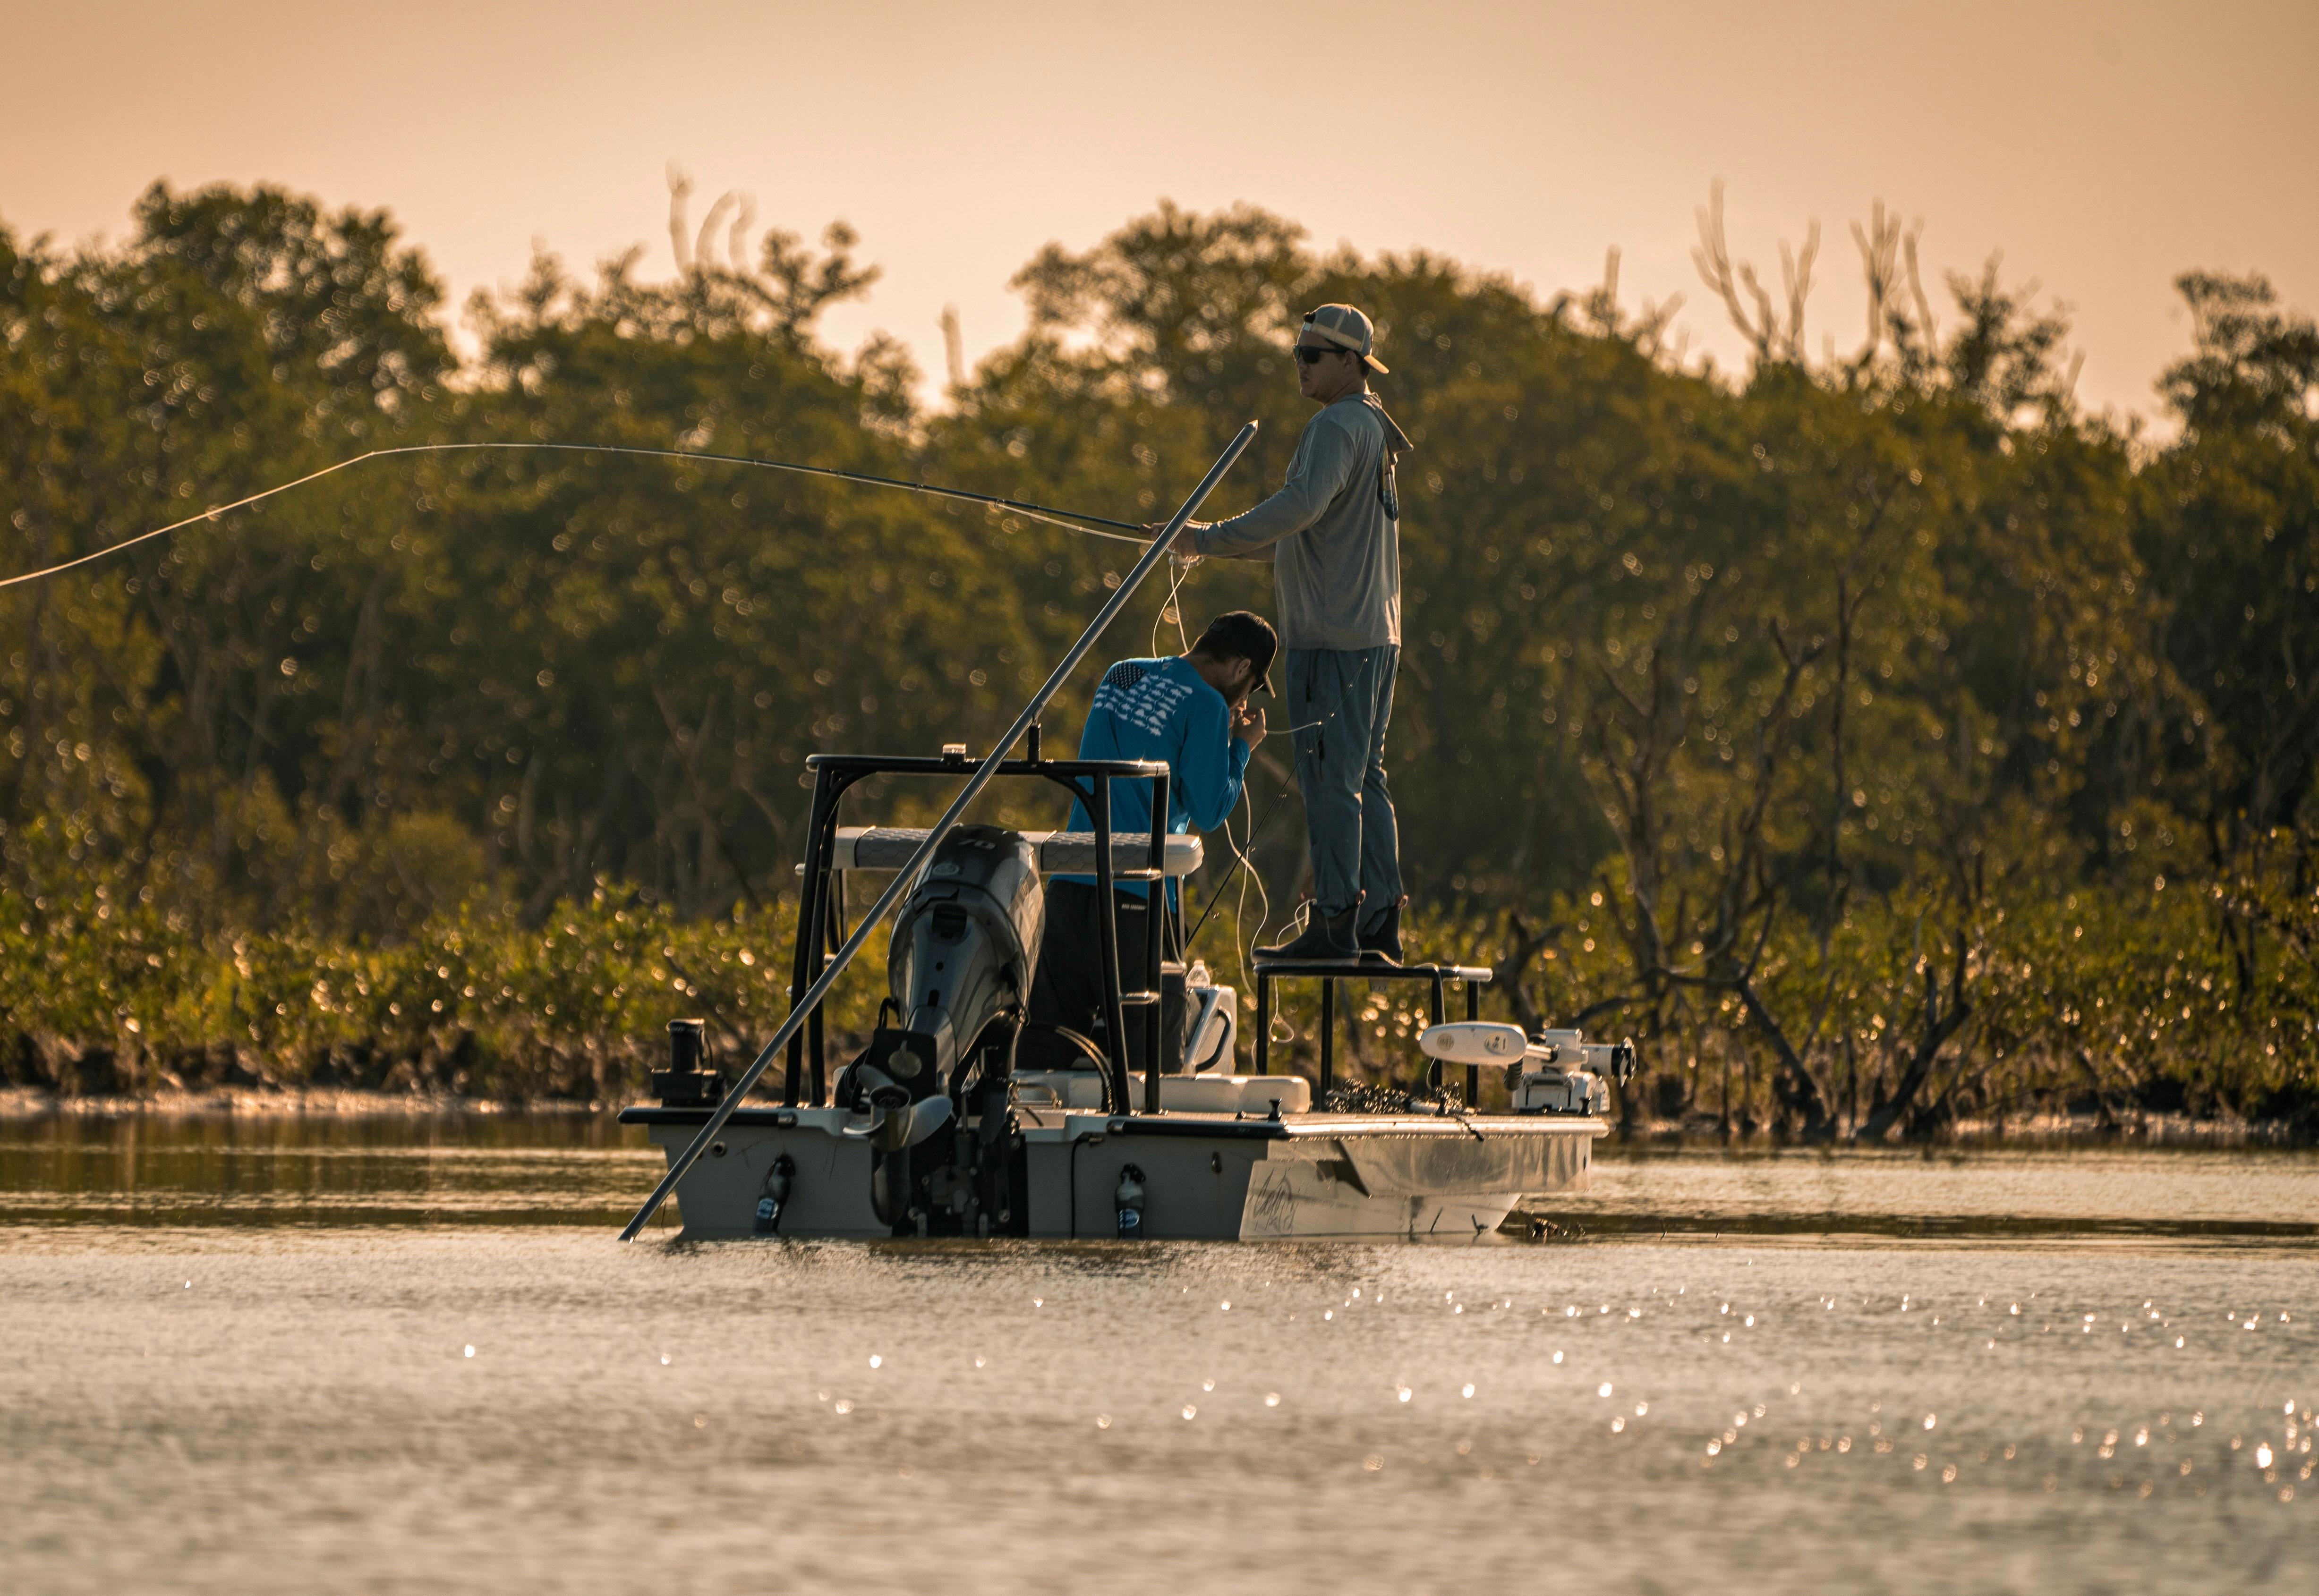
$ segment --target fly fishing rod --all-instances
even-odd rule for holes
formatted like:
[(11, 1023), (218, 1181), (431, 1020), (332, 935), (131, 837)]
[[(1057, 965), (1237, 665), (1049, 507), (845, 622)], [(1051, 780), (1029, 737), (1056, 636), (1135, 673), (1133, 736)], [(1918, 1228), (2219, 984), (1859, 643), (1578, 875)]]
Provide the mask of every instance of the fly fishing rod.
[[(1200, 918), (1185, 939), (1186, 949), (1190, 948), (1222, 900), (1223, 892), (1229, 888), (1253, 850), (1257, 840), (1268, 830), (1272, 819), (1281, 807), (1290, 789), (1288, 784), (1284, 784), (1272, 799), (1260, 821), (1254, 819), (1247, 844), (1233, 849), (1233, 865), (1208, 895), (1209, 901)], [(1259, 921), (1259, 934), (1264, 924)]]
[(971, 802), (998, 771), (998, 767), (1166, 554), (1175, 537), (1205, 500), (1257, 434), (1259, 423), (1251, 419), (1239, 431), (1187, 500), (1150, 542), (1141, 558), (971, 776), (925, 839), (745, 1071), (717, 1104), (691, 1142), (674, 1159), (653, 1194), (619, 1234), (624, 1242), (636, 1239), (717, 1135), (777, 1055), (799, 1032), (881, 922), (905, 895)]
[(393, 455), (491, 451), (551, 452), (663, 458), (766, 469), (904, 491), (937, 498), (991, 506), (1088, 536), (1142, 545), (1148, 534), (1146, 526), (941, 485), (799, 463), (687, 450), (577, 443), (492, 441), (399, 446), (369, 451), (291, 481), (122, 540), (53, 566), (0, 579), (0, 589), (40, 581), (202, 522), (210, 521), (369, 461)]
[[(1295, 779), (1293, 774), (1275, 795), (1260, 819), (1255, 816), (1251, 799), (1251, 826), (1246, 845), (1233, 848), (1233, 865), (1210, 893), (1207, 906), (1184, 942), (1188, 950), (1222, 901), (1222, 896), (1244, 865), (1254, 870), (1249, 858), (1258, 838), (1263, 834), (1284, 803)], [(1348, 688), (1340, 684), (1331, 708), (1317, 720), (1290, 725), (1281, 729), (1291, 737), (1300, 732), (1325, 727), (1341, 711)], [(1230, 835), (1227, 824), (1226, 839), (1229, 846)]]

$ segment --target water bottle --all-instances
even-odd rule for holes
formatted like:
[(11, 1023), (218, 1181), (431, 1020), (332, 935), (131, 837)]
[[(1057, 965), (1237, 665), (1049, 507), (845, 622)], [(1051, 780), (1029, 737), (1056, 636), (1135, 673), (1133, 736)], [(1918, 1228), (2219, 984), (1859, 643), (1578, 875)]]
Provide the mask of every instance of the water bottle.
[(754, 1233), (761, 1235), (777, 1235), (781, 1213), (789, 1197), (795, 1171), (793, 1160), (785, 1153), (779, 1156), (771, 1168), (755, 1211)]
[(1123, 1170), (1115, 1195), (1117, 1213), (1117, 1235), (1123, 1240), (1140, 1240), (1142, 1236), (1142, 1209), (1145, 1199), (1144, 1175), (1138, 1165), (1129, 1164)]

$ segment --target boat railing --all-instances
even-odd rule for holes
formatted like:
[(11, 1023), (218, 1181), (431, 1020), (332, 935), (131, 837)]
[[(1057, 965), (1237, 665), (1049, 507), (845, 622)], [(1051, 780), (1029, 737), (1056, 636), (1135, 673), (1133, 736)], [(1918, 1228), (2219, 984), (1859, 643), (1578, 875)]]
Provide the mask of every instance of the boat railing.
[[(1034, 779), (1063, 786), (1087, 807), (1092, 824), (1091, 864), (1099, 903), (1111, 906), (1117, 882), (1150, 882), (1166, 904), (1168, 878), (1184, 873), (1181, 848), (1171, 850), (1168, 825), (1170, 775), (1165, 762), (1044, 759), (1035, 725), (1029, 734), (1025, 758), (1001, 762), (996, 778)], [(790, 993), (792, 1013), (847, 938), (844, 880), (848, 870), (886, 868), (863, 860), (860, 832), (850, 832), (848, 848), (839, 849), (840, 800), (852, 785), (876, 775), (951, 777), (971, 766), (963, 745), (952, 744), (939, 756), (814, 754), (805, 763), (815, 778)], [(1136, 990), (1124, 990), (1115, 915), (1097, 915), (1105, 990), (1105, 1060), (1115, 1103), (1131, 1109), (1125, 1011), (1136, 1008), (1143, 1023), (1148, 1059), (1160, 1057), (1163, 980), (1162, 915), (1147, 914), (1141, 985)], [(782, 1098), (785, 1105), (827, 1104), (826, 1041), (823, 1013), (817, 1003), (801, 1031), (790, 1038)], [(1112, 825), (1112, 783), (1122, 780), (1150, 782), (1152, 823), (1149, 835), (1115, 836)], [(1145, 1113), (1160, 1113), (1160, 1070), (1146, 1072)], [(1142, 843), (1141, 862), (1122, 868), (1118, 852)], [(1177, 946), (1182, 947), (1181, 897), (1165, 909), (1176, 918)]]
[[(1349, 963), (1336, 961), (1260, 960), (1254, 967), (1257, 1002), (1255, 1072), (1269, 1074), (1270, 1024), (1275, 1003), (1274, 984), (1283, 978), (1319, 978), (1321, 982), (1320, 1054), (1315, 1104), (1324, 1104), (1332, 1087), (1335, 1015), (1339, 981), (1422, 981), (1430, 984), (1430, 1022), (1437, 1025), (1446, 1021), (1445, 988), (1451, 980), (1463, 984), (1467, 1020), (1480, 1019), (1480, 988), (1493, 979), (1494, 971), (1487, 967), (1435, 964)], [(1479, 1101), (1479, 1069), (1467, 1066), (1466, 1102), (1469, 1110)], [(1431, 1059), (1425, 1084), (1437, 1091), (1441, 1084), (1441, 1063)]]

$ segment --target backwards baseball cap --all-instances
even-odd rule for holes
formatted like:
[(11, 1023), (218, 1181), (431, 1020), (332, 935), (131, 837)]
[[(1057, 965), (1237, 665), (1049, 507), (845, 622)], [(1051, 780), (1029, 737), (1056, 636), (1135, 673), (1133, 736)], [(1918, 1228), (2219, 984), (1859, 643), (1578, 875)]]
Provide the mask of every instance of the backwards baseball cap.
[(1349, 304), (1330, 303), (1304, 314), (1302, 331), (1313, 334), (1326, 343), (1358, 353), (1368, 368), (1383, 375), (1390, 370), (1373, 356), (1374, 328), (1370, 319), (1358, 309)]
[(1217, 659), (1245, 658), (1253, 665), (1255, 684), (1269, 696), (1275, 694), (1268, 672), (1277, 648), (1277, 631), (1262, 617), (1243, 609), (1219, 614), (1209, 624), (1192, 651)]

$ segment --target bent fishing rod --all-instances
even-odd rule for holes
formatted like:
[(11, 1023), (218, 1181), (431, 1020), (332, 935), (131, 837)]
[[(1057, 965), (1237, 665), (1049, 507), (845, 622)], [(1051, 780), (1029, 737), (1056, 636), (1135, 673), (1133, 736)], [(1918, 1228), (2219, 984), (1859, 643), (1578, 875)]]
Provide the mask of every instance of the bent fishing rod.
[(1252, 419), (1243, 426), (1192, 492), (1150, 541), (1139, 561), (970, 778), (918, 847), (744, 1072), (717, 1104), (690, 1143), (675, 1158), (652, 1195), (619, 1234), (624, 1242), (637, 1236), (716, 1138), (778, 1054), (799, 1031), (889, 912), (902, 899), (974, 798), (999, 771), (999, 766), (1168, 551), (1178, 531), (1193, 517), (1256, 435), (1259, 424)]
[(560, 442), (483, 441), (400, 446), (372, 450), (231, 502), (212, 506), (198, 513), (51, 566), (0, 579), (0, 589), (41, 581), (204, 521), (209, 522), (366, 462), (394, 455), (490, 451), (570, 453), (661, 458), (772, 470), (907, 491), (941, 499), (982, 504), (1085, 535), (1141, 545), (1148, 535), (1146, 524), (1123, 521), (936, 484), (779, 460), (678, 449)]

